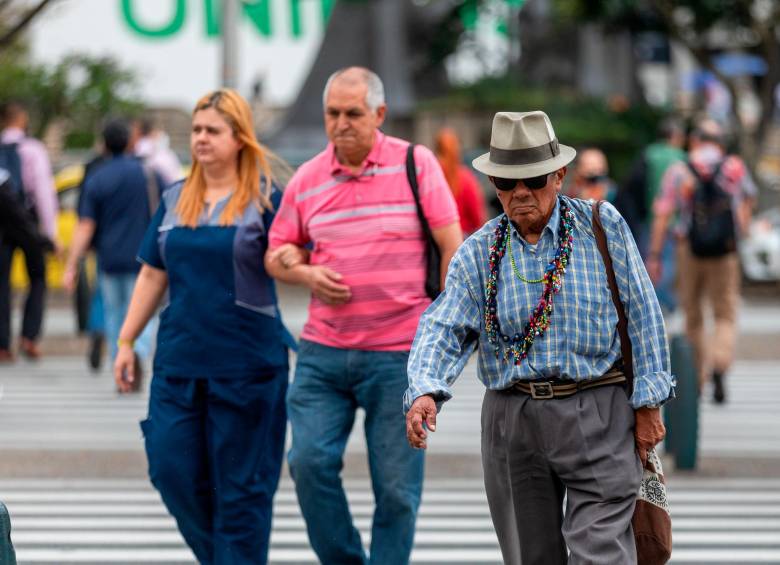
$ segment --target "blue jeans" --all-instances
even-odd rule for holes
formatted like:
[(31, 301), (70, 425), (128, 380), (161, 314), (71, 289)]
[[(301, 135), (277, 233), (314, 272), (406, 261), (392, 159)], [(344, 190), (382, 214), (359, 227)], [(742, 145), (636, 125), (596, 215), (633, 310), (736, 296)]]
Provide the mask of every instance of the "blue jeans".
[(92, 334), (104, 334), (105, 332), (104, 310), (102, 294), (100, 288), (100, 272), (98, 272), (96, 277), (95, 286), (92, 291), (92, 295), (89, 308), (89, 314), (87, 326), (87, 330)]
[[(673, 234), (667, 233), (662, 250), (660, 259), (662, 271), (661, 278), (654, 286), (658, 301), (664, 312), (672, 313), (677, 309), (678, 303), (676, 287), (677, 271), (676, 265), (677, 243), (676, 239)], [(639, 245), (643, 258), (646, 259), (650, 243), (650, 225), (646, 224), (642, 226)]]
[[(99, 273), (99, 289), (102, 296), (106, 338), (111, 348), (112, 360), (117, 356), (117, 342), (120, 330), (127, 312), (137, 275), (136, 273), (117, 274), (103, 272)], [(142, 360), (148, 359), (151, 354), (152, 338), (156, 324), (154, 318), (147, 325), (135, 341), (134, 350)]]
[[(403, 393), (408, 386), (406, 368), (409, 352), (377, 352), (333, 348), (301, 340), (295, 376), (287, 397), (288, 414), (292, 430), (292, 445), (287, 458), (312, 547), (323, 565), (402, 565), (408, 562), (413, 543), (416, 518), (421, 496), (424, 467), (423, 451), (411, 448), (407, 442), (402, 404)], [(340, 476), (345, 448), (358, 407), (365, 409), (365, 430), (371, 478), (376, 505), (373, 519), (370, 558), (366, 556), (358, 530), (354, 526)]]

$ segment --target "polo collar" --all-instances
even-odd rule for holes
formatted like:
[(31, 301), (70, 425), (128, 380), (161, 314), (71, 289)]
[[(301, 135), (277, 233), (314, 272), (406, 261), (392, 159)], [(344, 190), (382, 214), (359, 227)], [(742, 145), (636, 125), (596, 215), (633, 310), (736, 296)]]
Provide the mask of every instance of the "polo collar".
[[(376, 130), (375, 135), (374, 143), (371, 150), (363, 162), (361, 173), (372, 166), (382, 166), (385, 162), (384, 140), (386, 136), (380, 130)], [(355, 176), (353, 172), (339, 162), (336, 156), (334, 144), (329, 143), (328, 150), (330, 152), (331, 172), (331, 176)]]

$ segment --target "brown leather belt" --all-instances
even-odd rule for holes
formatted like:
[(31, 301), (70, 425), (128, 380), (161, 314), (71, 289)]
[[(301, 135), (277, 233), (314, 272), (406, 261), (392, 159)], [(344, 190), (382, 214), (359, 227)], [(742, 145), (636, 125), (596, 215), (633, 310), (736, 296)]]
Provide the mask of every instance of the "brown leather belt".
[(571, 396), (582, 390), (604, 386), (620, 384), (626, 382), (626, 377), (621, 370), (613, 369), (600, 377), (588, 380), (578, 381), (519, 381), (513, 384), (510, 390), (515, 390), (529, 395), (535, 399), (544, 399), (563, 398)]

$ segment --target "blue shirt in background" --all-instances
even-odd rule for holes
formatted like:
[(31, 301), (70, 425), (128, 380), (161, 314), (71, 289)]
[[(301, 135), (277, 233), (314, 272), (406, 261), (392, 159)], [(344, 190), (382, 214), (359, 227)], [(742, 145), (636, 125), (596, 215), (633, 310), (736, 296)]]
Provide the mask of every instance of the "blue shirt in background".
[[(219, 218), (230, 197), (217, 203), (210, 217), (203, 214), (195, 228), (183, 226), (175, 210), (183, 185), (178, 182), (165, 192), (141, 247), (139, 259), (150, 266), (168, 272), (169, 304), (161, 311), (154, 365), (154, 377), (201, 378), (244, 378), (275, 374), (275, 370), (288, 366), (288, 347), (294, 347), (294, 340), (283, 325), (277, 303), (274, 281), (265, 272), (263, 259), (267, 246), (267, 234), (274, 216), (271, 211), (261, 212), (257, 206), (250, 204), (235, 224), (230, 226), (219, 226)], [(275, 188), (270, 198), (275, 210), (280, 205), (281, 193)]]
[[(93, 244), (97, 253), (100, 270), (110, 274), (122, 274), (138, 272), (139, 268), (136, 258), (141, 243), (150, 221), (150, 209), (146, 174), (140, 161), (136, 158), (125, 155), (110, 157), (98, 165), (90, 174), (83, 186), (83, 194), (79, 203), (79, 217), (92, 219), (97, 224)], [(157, 185), (153, 189), (159, 190), (163, 182), (156, 177)]]

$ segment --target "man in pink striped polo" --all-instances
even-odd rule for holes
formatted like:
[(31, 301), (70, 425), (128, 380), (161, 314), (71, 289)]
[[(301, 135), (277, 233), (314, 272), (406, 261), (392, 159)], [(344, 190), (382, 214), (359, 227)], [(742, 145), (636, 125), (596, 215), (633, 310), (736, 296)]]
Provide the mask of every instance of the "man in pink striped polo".
[[(408, 143), (380, 132), (386, 113), (383, 84), (377, 75), (365, 68), (351, 67), (332, 74), (324, 90), (325, 129), (330, 141), (325, 150), (300, 167), (288, 185), (270, 233), (266, 270), (280, 281), (308, 286), (312, 293), (308, 320), (302, 333), (294, 381), (288, 393), (288, 411), (293, 436), (288, 461), (312, 546), (323, 564), (378, 564), (401, 565), (409, 561), (423, 480), (423, 453), (408, 447), (401, 402), (407, 383), (406, 365), (419, 317), (431, 302), (425, 291), (425, 241), (405, 166)], [(414, 155), (421, 205), (441, 254), (442, 277), (462, 238), (456, 206), (437, 160), (427, 148), (417, 146)], [(365, 553), (358, 530), (354, 526), (340, 478), (344, 452), (358, 406), (364, 409), (368, 459), (376, 502), (369, 557)], [(311, 253), (302, 248), (312, 243)]]

